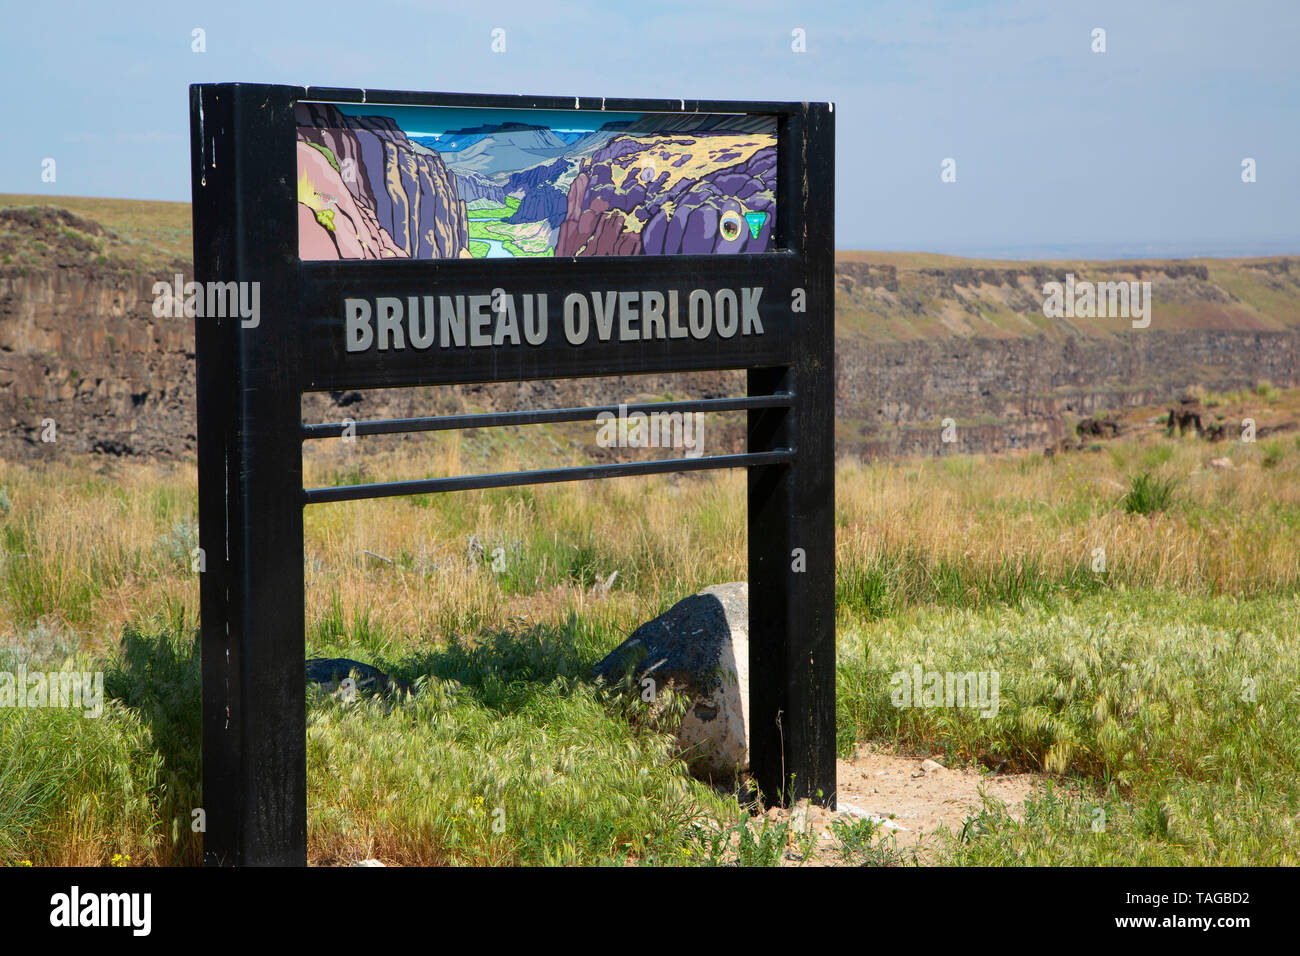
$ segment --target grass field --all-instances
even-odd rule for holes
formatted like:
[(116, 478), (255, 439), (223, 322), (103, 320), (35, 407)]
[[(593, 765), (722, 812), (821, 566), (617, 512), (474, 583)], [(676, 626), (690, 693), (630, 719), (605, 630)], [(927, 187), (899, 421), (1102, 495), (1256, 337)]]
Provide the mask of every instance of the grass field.
[(1163, 330), (1222, 329), (1280, 330), (1300, 326), (1299, 287), (1292, 257), (1214, 258), (1138, 262), (1065, 260), (1029, 262), (977, 259), (914, 252), (838, 251), (835, 262), (841, 277), (836, 296), (836, 337), (863, 342), (919, 340), (957, 336), (1004, 338), (1039, 335), (1117, 335), (1131, 330), (1127, 317), (1048, 319), (1043, 314), (1044, 281), (1063, 281), (1067, 273), (1088, 282), (1149, 281), (1154, 303), (1154, 327)]
[[(185, 268), (192, 257), (191, 208), (189, 203), (58, 196), (0, 194), (0, 209), (46, 207), (64, 209), (104, 227), (108, 233), (91, 236), (88, 243), (74, 230), (62, 230), (84, 241), (81, 248), (60, 243), (61, 236), (47, 237), (50, 245), (61, 245), (61, 264), (100, 265), (167, 277), (173, 269)], [(0, 267), (40, 267), (46, 249), (29, 247), (25, 236), (12, 251), (0, 254)], [(0, 246), (7, 246), (6, 240), (20, 239), (19, 234), (0, 226)]]
[[(1300, 446), (1293, 433), (1252, 444), (1162, 439), (1154, 431), (1083, 453), (840, 465), (837, 475), (838, 749), (845, 757), (867, 741), (907, 754), (945, 754), (949, 763), (1038, 771), (1045, 779), (1018, 819), (992, 800), (946, 840), (936, 862), (979, 864), (1295, 864), (1300, 858)], [(775, 863), (791, 833), (749, 815), (738, 797), (691, 780), (660, 727), (589, 682), (589, 667), (641, 623), (702, 586), (745, 576), (744, 475), (727, 472), (313, 506), (306, 511), (307, 654), (360, 658), (423, 688), (405, 703), (308, 695), (309, 849), (311, 861), (480, 864)], [(54, 709), (0, 709), (0, 864), (195, 864), (199, 854), (190, 814), (202, 805), (198, 782), (197, 576), (189, 571), (196, 540), (194, 465), (85, 460), (73, 465), (0, 464), (0, 670), (103, 670), (107, 705), (100, 720)], [(397, 447), (324, 443), (306, 463), (310, 485), (466, 472), (484, 467), (479, 452), (447, 435)], [(889, 675), (920, 665), (928, 671), (998, 671), (1001, 705), (990, 720), (964, 708), (895, 708)], [(1268, 395), (1277, 407), (1294, 407), (1298, 394)], [(478, 557), (502, 549), (503, 572)], [(1221, 454), (1233, 459), (1231, 470), (1208, 467)], [(607, 594), (592, 586), (619, 572)], [(494, 448), (489, 468), (510, 467)], [(1138, 484), (1167, 486), (1163, 500)]]

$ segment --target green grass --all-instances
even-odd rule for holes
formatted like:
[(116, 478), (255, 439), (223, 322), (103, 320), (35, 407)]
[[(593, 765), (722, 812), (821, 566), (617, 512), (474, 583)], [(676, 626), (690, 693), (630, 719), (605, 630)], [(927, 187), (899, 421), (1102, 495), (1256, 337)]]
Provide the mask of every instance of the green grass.
[[(1044, 772), (1058, 783), (1030, 798), (1022, 823), (991, 802), (953, 833), (938, 860), (966, 864), (1014, 863), (1272, 865), (1300, 860), (1300, 697), (1294, 684), (1300, 653), (1293, 639), (1300, 603), (1295, 597), (1245, 601), (1130, 592), (1084, 597), (1050, 609), (1035, 603), (961, 610), (932, 606), (869, 621), (851, 619), (841, 627), (838, 673), (838, 749), (846, 757), (860, 741), (878, 741), (907, 753), (944, 753), (948, 763), (1007, 761), (1009, 769)], [(339, 613), (316, 624), (308, 654), (355, 654), (419, 686), (417, 697), (392, 704), (364, 697), (350, 703), (308, 693), (309, 820), (317, 862), (346, 861), (359, 843), (382, 857), (414, 864), (775, 863), (790, 834), (765, 821), (746, 824), (738, 802), (689, 779), (661, 729), (585, 679), (590, 667), (622, 634), (597, 620), (573, 617), (562, 626), (524, 624), (421, 649), (362, 618), (348, 620)], [(74, 859), (103, 864), (119, 852), (139, 861), (196, 862), (198, 841), (187, 826), (198, 797), (198, 672), (191, 617), (179, 608), (149, 631), (129, 631), (105, 678), (111, 703), (100, 721), (52, 710), (5, 713), (0, 722), (0, 860), (58, 862), (72, 823), (96, 836)], [(960, 708), (894, 708), (889, 675), (917, 664), (934, 671), (999, 671), (999, 708), (992, 720)], [(868, 832), (838, 832), (837, 852), (856, 864), (889, 865), (903, 859)]]
[[(164, 760), (140, 711), (107, 698), (102, 717), (86, 717), (82, 710), (6, 708), (0, 715), (0, 866), (26, 860), (39, 864), (108, 864), (113, 853), (123, 853), (144, 861), (161, 838), (162, 824), (159, 801), (167, 791)], [(67, 635), (45, 631), (0, 651), (0, 671), (97, 671), (105, 663), (80, 653), (67, 654)]]
[[(1045, 782), (1017, 815), (989, 800), (925, 857), (931, 863), (1292, 864), (1300, 860), (1300, 644), (1300, 565), (1290, 542), (1300, 530), (1293, 438), (1233, 447), (1234, 470), (1208, 470), (1204, 445), (1109, 443), (1110, 455), (983, 457), (842, 466), (837, 475), (837, 752), (846, 758), (866, 741), (905, 755), (942, 755), (947, 766), (998, 766), (1041, 774)], [(320, 864), (376, 856), (390, 863), (771, 865), (806, 840), (786, 823), (750, 816), (738, 795), (693, 782), (665, 733), (667, 721), (589, 681), (591, 666), (640, 624), (702, 586), (744, 576), (744, 482), (713, 476), (504, 489), (308, 511), (306, 654), (358, 658), (421, 688), (414, 699), (345, 701), (307, 690), (310, 854)], [(0, 607), (5, 623), (0, 668), (102, 669), (109, 702), (100, 720), (52, 710), (0, 710), (0, 864), (197, 863), (199, 839), (190, 826), (200, 793), (192, 472), (121, 466), (113, 471), (8, 465), (0, 476)], [(461, 444), (461, 462), (422, 450), (367, 464), (344, 454), (312, 465), (318, 484), (510, 467), (520, 443), (505, 432)], [(890, 676), (918, 665), (930, 672), (997, 672), (999, 700), (995, 716), (961, 708), (895, 708)], [(871, 824), (843, 822), (822, 850), (846, 865), (893, 865), (907, 861)], [(1098, 544), (1107, 552), (1106, 570), (1092, 570)], [(1125, 467), (1153, 462), (1127, 483)]]
[(905, 863), (905, 854), (897, 848), (895, 840), (882, 836), (881, 823), (867, 819), (857, 819), (852, 821), (840, 820), (834, 821), (831, 828), (837, 853), (845, 864), (857, 866), (896, 866)]
[(1049, 607), (1107, 589), (1107, 576), (1092, 572), (1089, 561), (1063, 569), (1048, 568), (1037, 557), (1005, 558), (993, 567), (980, 567), (967, 562), (940, 559), (934, 560), (916, 550), (905, 550), (837, 568), (837, 609), (844, 615), (870, 621), (890, 616), (914, 606), (937, 605), (955, 608), (983, 608), (1000, 605), (1020, 607), (1033, 602)]
[(56, 551), (45, 543), (31, 524), (7, 523), (0, 533), (5, 560), (0, 568), (0, 588), (17, 619), (25, 625), (34, 625), (44, 618), (60, 612), (70, 621), (83, 622), (89, 619), (94, 602), (103, 592), (121, 578), (123, 571), (117, 555), (93, 548), (80, 565), (60, 559)]
[(1261, 444), (1260, 449), (1262, 456), (1261, 464), (1265, 467), (1276, 467), (1285, 458), (1287, 451), (1285, 444), (1280, 440), (1272, 440)]
[(1142, 467), (1150, 471), (1173, 460), (1174, 449), (1172, 445), (1166, 444), (1159, 444), (1146, 449), (1140, 455)]
[(1132, 514), (1149, 515), (1166, 510), (1172, 505), (1177, 483), (1175, 479), (1155, 477), (1148, 472), (1143, 472), (1130, 477), (1130, 488), (1121, 503), (1125, 512)]
[[(1026, 823), (1016, 824), (1004, 810), (988, 806), (950, 849), (954, 863), (1009, 863), (1273, 865), (1300, 861), (1300, 698), (1294, 676), (1300, 668), (1300, 648), (1293, 639), (1300, 603), (1296, 598), (1249, 601), (1176, 597), (1155, 592), (1088, 597), (1056, 612), (1039, 607), (974, 611), (922, 610), (847, 631), (840, 641), (838, 713), (842, 753), (859, 740), (876, 740), (917, 753), (944, 752), (953, 763), (1007, 761), (1009, 768), (1047, 772), (1059, 781), (1056, 789), (1036, 796)], [(927, 671), (998, 671), (1000, 705), (996, 716), (983, 720), (973, 708), (895, 708), (889, 699), (890, 675), (919, 664)], [(1098, 836), (1090, 829), (1098, 806), (1106, 808), (1106, 830)]]
[[(563, 629), (532, 628), (420, 652), (386, 641), (363, 618), (341, 628), (337, 620), (321, 622), (308, 654), (364, 649), (393, 674), (414, 680), (420, 693), (393, 706), (373, 697), (347, 703), (310, 691), (308, 714), (309, 817), (318, 861), (342, 861), (359, 833), (388, 859), (435, 864), (694, 863), (707, 859), (702, 833), (734, 828), (742, 815), (736, 802), (689, 778), (671, 749), (671, 738), (584, 677), (619, 636), (576, 620)], [(192, 621), (182, 612), (148, 633), (131, 629), (105, 679), (111, 707), (100, 721), (54, 710), (8, 712), (0, 720), (0, 861), (68, 862), (60, 853), (70, 819), (95, 832), (97, 843), (75, 859), (103, 865), (119, 852), (141, 862), (195, 863), (200, 845), (190, 826), (192, 809), (199, 806), (199, 672)]]

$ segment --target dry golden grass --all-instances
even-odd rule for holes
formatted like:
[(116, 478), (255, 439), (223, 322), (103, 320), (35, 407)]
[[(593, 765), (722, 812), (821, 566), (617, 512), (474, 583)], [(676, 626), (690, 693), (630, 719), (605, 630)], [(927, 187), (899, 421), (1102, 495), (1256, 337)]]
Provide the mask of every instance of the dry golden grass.
[[(840, 465), (837, 474), (837, 550), (841, 578), (863, 568), (912, 569), (919, 580), (951, 567), (978, 582), (1014, 571), (1065, 584), (1091, 576), (1103, 548), (1106, 585), (1247, 596), (1288, 590), (1300, 580), (1300, 453), (1292, 436), (1270, 442), (1211, 446), (1189, 440), (1168, 442), (1154, 459), (1150, 443), (1127, 442), (1047, 460), (1037, 456)], [(460, 622), (498, 620), (513, 616), (556, 618), (599, 602), (629, 622), (702, 585), (745, 577), (744, 475), (728, 472), (670, 478), (653, 477), (342, 503), (307, 508), (305, 553), (309, 622), (320, 622), (340, 605), (348, 618), (363, 612), (388, 634), (435, 638)], [(0, 632), (11, 633), (47, 616), (77, 629), (87, 651), (111, 645), (124, 624), (170, 604), (197, 605), (197, 577), (189, 571), (196, 538), (193, 464), (5, 464), (0, 480), (13, 505), (3, 520), (5, 600), (0, 603)], [(530, 457), (497, 450), (489, 461), (469, 460), (454, 435), (423, 444), (405, 443), (374, 454), (364, 444), (316, 443), (304, 463), (308, 486), (514, 469)], [(1174, 507), (1150, 517), (1125, 513), (1119, 504), (1145, 457), (1151, 471), (1177, 481)], [(1227, 452), (1237, 465), (1224, 471), (1208, 467), (1209, 458)], [(612, 589), (592, 588), (618, 572)]]
[(103, 237), (102, 246), (104, 252), (145, 270), (163, 270), (178, 262), (187, 263), (192, 257), (191, 208), (189, 203), (88, 197), (52, 196), (41, 194), (0, 194), (0, 208), (42, 206), (61, 208), (96, 222), (114, 233), (114, 237)]
[[(1109, 454), (1083, 452), (1048, 460), (1034, 455), (996, 461), (979, 457), (922, 464), (843, 465), (838, 473), (837, 494), (839, 562), (842, 568), (873, 563), (906, 553), (931, 566), (943, 561), (986, 570), (1025, 564), (1062, 578), (1080, 569), (1091, 570), (1101, 548), (1110, 580), (1130, 587), (1167, 588), (1196, 593), (1265, 594), (1300, 583), (1300, 549), (1295, 548), (1300, 513), (1300, 455), (1295, 448), (1280, 463), (1266, 468), (1259, 446), (1236, 444), (1233, 451), (1190, 441), (1172, 443), (1173, 454), (1154, 471), (1176, 479), (1176, 508), (1150, 517), (1125, 513), (1119, 504), (1128, 488), (1127, 474), (1141, 470), (1141, 445), (1122, 443)], [(1240, 464), (1228, 471), (1208, 468), (1208, 459), (1222, 453), (1232, 454)]]

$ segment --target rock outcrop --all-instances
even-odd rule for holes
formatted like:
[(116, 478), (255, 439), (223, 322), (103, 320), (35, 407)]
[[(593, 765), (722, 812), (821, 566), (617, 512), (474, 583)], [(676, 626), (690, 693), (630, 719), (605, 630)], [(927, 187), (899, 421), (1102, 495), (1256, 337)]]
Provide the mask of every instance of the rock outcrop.
[(0, 454), (51, 457), (69, 453), (140, 454), (175, 457), (193, 452), (195, 439), (193, 358), (194, 350), (193, 320), (153, 316), (153, 282), (192, 278), (187, 262), (151, 262), (163, 274), (143, 275), (135, 265), (101, 253), (101, 246), (119, 237), (92, 220), (52, 207), (0, 209), (0, 419), (7, 427), (0, 431)]

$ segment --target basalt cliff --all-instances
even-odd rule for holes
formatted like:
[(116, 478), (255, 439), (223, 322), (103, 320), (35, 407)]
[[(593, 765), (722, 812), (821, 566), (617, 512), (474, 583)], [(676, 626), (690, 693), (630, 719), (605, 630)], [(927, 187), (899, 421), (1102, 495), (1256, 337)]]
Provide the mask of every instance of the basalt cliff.
[[(1170, 401), (1192, 384), (1213, 390), (1300, 385), (1300, 257), (1158, 262), (985, 262), (915, 254), (846, 253), (837, 258), (836, 423), (839, 453), (867, 457), (1051, 448), (1097, 411)], [(124, 204), (117, 201), (4, 197), (0, 199), (0, 422), (0, 457), (30, 458), (90, 453), (167, 457), (188, 456), (195, 448), (193, 320), (154, 317), (152, 285), (191, 272), (186, 258), (188, 209), (180, 204)], [(304, 417), (320, 420), (614, 402), (642, 397), (718, 397), (743, 391), (739, 373), (454, 388), (435, 398), (405, 390), (312, 395), (304, 401)], [(1140, 329), (1124, 317), (1050, 318), (1043, 316), (1044, 286), (1069, 274), (1079, 281), (1150, 282), (1150, 325)], [(436, 209), (400, 207), (385, 190), (374, 190), (370, 214), (397, 243), (462, 241)], [(358, 158), (367, 175), (434, 175), (434, 166), (380, 161), (359, 132), (325, 144), (336, 159)], [(738, 418), (712, 431), (709, 452), (739, 450), (745, 441)], [(632, 216), (645, 212), (643, 237), (655, 214), (613, 190), (608, 211)], [(956, 446), (941, 446), (937, 438), (945, 418), (956, 424)], [(57, 442), (40, 441), (46, 420), (57, 424)], [(580, 186), (578, 177), (569, 190), (602, 188), (599, 175)], [(745, 173), (764, 183), (761, 163)], [(601, 241), (597, 223), (582, 241)]]

